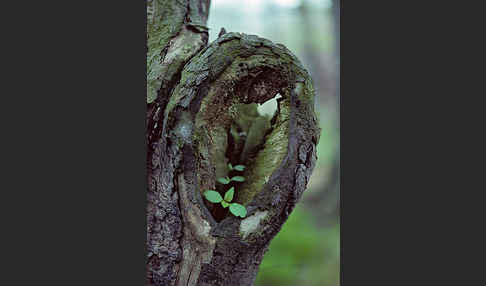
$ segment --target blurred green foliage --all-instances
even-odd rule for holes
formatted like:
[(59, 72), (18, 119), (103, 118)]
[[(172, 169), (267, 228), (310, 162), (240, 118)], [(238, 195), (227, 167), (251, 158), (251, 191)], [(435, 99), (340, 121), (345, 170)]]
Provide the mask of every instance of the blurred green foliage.
[[(339, 99), (336, 92), (337, 82), (337, 60), (335, 52), (336, 37), (334, 33), (334, 21), (328, 0), (252, 0), (242, 6), (240, 0), (216, 0), (211, 3), (208, 24), (210, 31), (210, 42), (216, 39), (220, 28), (224, 26), (227, 31), (255, 34), (286, 46), (298, 57), (313, 79), (317, 99), (315, 108), (322, 129), (317, 151), (318, 160), (305, 192), (296, 208), (275, 238), (271, 242), (262, 262), (255, 282), (255, 286), (339, 286), (340, 267), (340, 235), (339, 212), (340, 193), (339, 176), (340, 129), (339, 116)], [(276, 109), (276, 102), (270, 100), (266, 105), (273, 105), (259, 108), (260, 111), (268, 112)], [(279, 5), (279, 3), (293, 3), (297, 5)]]
[(339, 255), (340, 247), (339, 224), (324, 228), (316, 228), (311, 214), (302, 206), (298, 206), (292, 213), (282, 229), (272, 241), (268, 250), (263, 259), (255, 284), (257, 286), (268, 286), (272, 285), (289, 286), (293, 285), (306, 286), (335, 286), (339, 285)]

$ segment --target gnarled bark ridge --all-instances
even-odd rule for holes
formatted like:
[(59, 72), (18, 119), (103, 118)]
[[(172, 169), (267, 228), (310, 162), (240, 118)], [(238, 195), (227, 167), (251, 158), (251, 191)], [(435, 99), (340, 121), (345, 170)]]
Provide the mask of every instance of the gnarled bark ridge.
[[(179, 15), (174, 25), (149, 26), (147, 120), (148, 170), (147, 245), (147, 284), (155, 285), (252, 285), (264, 253), (272, 239), (281, 228), (305, 189), (316, 159), (316, 145), (319, 139), (319, 130), (314, 110), (314, 92), (311, 79), (296, 57), (284, 46), (256, 36), (234, 33), (225, 33), (207, 47), (207, 30), (205, 26), (209, 1), (155, 1), (149, 5), (152, 15)], [(226, 165), (235, 157), (230, 130), (233, 124), (242, 118), (242, 106), (267, 101), (278, 94), (282, 95), (278, 100), (278, 110), (271, 120), (271, 126), (261, 134), (261, 143), (256, 146), (245, 161), (236, 162), (247, 166), (244, 172), (246, 180), (236, 188), (235, 200), (245, 206), (249, 214), (243, 219), (217, 209), (214, 205), (205, 200), (202, 194), (205, 189), (217, 189), (216, 178), (227, 172)]]

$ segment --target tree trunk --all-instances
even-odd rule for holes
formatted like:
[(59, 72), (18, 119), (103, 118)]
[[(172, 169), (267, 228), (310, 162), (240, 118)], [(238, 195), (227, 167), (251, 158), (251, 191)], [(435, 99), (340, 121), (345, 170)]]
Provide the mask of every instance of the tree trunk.
[[(254, 36), (237, 33), (224, 33), (207, 47), (208, 30), (205, 26), (209, 8), (209, 0), (154, 0), (148, 2), (147, 105), (147, 177), (148, 181), (147, 232), (147, 285), (252, 285), (264, 254), (271, 240), (281, 228), (305, 189), (316, 159), (316, 145), (319, 139), (319, 130), (314, 108), (314, 92), (311, 79), (296, 57), (282, 45)], [(278, 102), (278, 110), (248, 159), (233, 161), (240, 155), (236, 149), (230, 132), (232, 124), (246, 118), (242, 111), (245, 104), (262, 103), (278, 95), (282, 95)], [(244, 175), (246, 180), (237, 187), (234, 200), (247, 208), (247, 216), (243, 219), (232, 215), (225, 209), (208, 202), (203, 196), (203, 190), (217, 190), (216, 178), (228, 174), (227, 163), (246, 164)]]

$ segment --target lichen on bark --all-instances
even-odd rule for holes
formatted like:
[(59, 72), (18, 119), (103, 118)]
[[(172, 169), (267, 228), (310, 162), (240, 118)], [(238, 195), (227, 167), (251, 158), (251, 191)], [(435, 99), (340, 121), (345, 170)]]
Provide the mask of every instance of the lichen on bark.
[[(188, 0), (182, 1), (170, 1), (152, 0), (163, 11), (152, 10), (152, 17), (169, 17), (163, 20), (151, 19), (149, 34), (147, 109), (148, 178), (149, 182), (147, 216), (147, 283), (151, 285), (252, 285), (263, 255), (271, 240), (278, 232), (304, 191), (316, 159), (316, 145), (319, 139), (319, 130), (314, 109), (314, 92), (311, 79), (296, 57), (284, 46), (256, 36), (237, 33), (222, 33), (216, 41), (206, 47), (207, 35), (206, 21), (209, 1)], [(234, 200), (246, 206), (248, 213), (245, 219), (234, 217), (225, 210), (204, 200), (202, 192), (207, 189), (218, 189), (217, 178), (229, 174), (227, 162), (245, 164), (245, 182), (237, 186)], [(277, 113), (271, 118), (259, 115), (255, 106), (276, 96), (280, 94)], [(172, 20), (183, 24), (167, 25)]]
[(209, 1), (182, 0), (178, 1), (152, 0), (148, 2), (148, 8), (150, 12), (147, 23), (147, 103), (153, 103), (159, 96), (159, 91), (168, 92), (161, 97), (167, 97), (175, 78), (184, 64), (201, 48), (207, 44), (208, 33), (208, 29), (204, 26), (207, 20), (209, 5)]

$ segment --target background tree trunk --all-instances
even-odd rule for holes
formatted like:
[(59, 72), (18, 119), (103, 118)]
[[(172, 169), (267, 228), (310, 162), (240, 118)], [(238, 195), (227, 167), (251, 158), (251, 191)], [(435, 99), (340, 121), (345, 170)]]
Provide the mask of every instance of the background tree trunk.
[[(254, 36), (237, 33), (225, 33), (208, 46), (208, 30), (205, 26), (209, 8), (209, 0), (153, 0), (148, 2), (147, 105), (147, 176), (148, 180), (147, 233), (147, 285), (252, 285), (264, 254), (271, 240), (281, 228), (305, 189), (316, 159), (316, 145), (319, 139), (319, 129), (314, 110), (314, 92), (311, 79), (296, 57), (282, 45)], [(278, 102), (278, 110), (271, 120), (271, 127), (261, 134), (261, 142), (247, 160), (236, 162), (247, 166), (244, 173), (246, 180), (236, 188), (235, 201), (245, 205), (248, 213), (244, 219), (236, 217), (208, 202), (201, 196), (205, 189), (217, 190), (216, 178), (228, 173), (226, 165), (236, 156), (230, 133), (231, 125), (245, 118), (242, 107), (246, 104), (262, 103), (278, 95), (282, 95)]]

